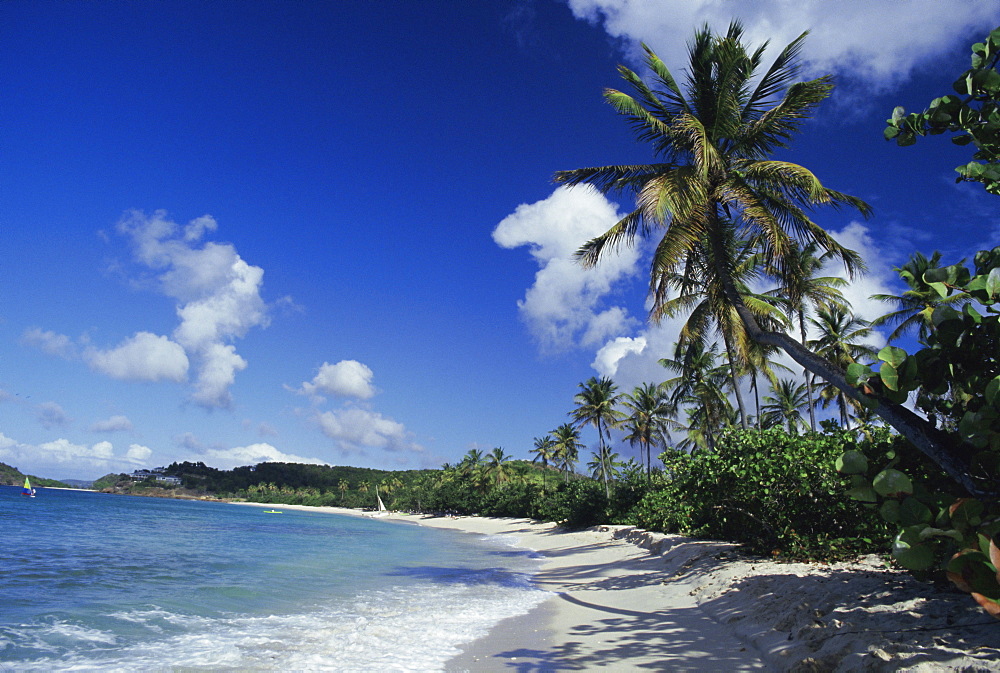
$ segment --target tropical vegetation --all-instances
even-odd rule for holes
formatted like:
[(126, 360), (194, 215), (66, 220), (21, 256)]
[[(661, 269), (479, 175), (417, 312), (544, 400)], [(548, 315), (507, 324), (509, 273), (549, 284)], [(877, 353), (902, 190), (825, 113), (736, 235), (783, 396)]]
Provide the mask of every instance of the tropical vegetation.
[[(862, 261), (809, 218), (811, 208), (827, 205), (871, 213), (865, 202), (824, 186), (808, 168), (773, 158), (833, 88), (829, 77), (795, 81), (803, 34), (765, 65), (764, 49), (745, 46), (739, 22), (722, 34), (700, 29), (691, 43), (686, 77), (680, 84), (652, 50), (645, 48), (651, 82), (622, 66), (619, 72), (633, 93), (608, 90), (605, 97), (651, 148), (654, 163), (592, 167), (558, 172), (557, 182), (634, 196), (636, 207), (606, 232), (584, 244), (577, 254), (583, 265), (595, 265), (614, 248), (651, 239), (650, 318), (684, 316), (684, 325), (671, 352), (661, 354), (662, 378), (622, 392), (611, 378), (592, 377), (567, 398), (567, 414), (523, 449), (533, 460), (516, 459), (505, 448), (470, 448), (458, 463), (433, 470), (390, 472), (360, 468), (265, 463), (222, 472), (199, 463), (175, 463), (166, 469), (189, 491), (265, 502), (374, 508), (377, 493), (390, 508), (428, 513), (531, 517), (579, 527), (601, 523), (638, 525), (651, 530), (735, 540), (754, 552), (785, 558), (831, 559), (889, 550), (895, 562), (918, 573), (945, 575), (993, 614), (1000, 614), (1000, 249), (976, 253), (972, 267), (917, 253), (897, 269), (904, 292), (876, 295), (890, 310), (870, 323), (855, 315), (841, 292), (847, 282), (829, 271), (831, 263), (842, 265), (848, 277), (864, 271)], [(923, 135), (952, 132), (956, 143), (975, 146), (974, 162), (959, 168), (960, 177), (1000, 194), (999, 142), (1000, 28), (973, 47), (973, 67), (955, 82), (958, 95), (936, 99), (923, 114), (894, 113), (884, 136), (907, 146)], [(919, 341), (912, 354), (893, 344), (877, 350), (870, 344), (874, 328), (891, 327), (890, 343), (911, 335)], [(793, 371), (775, 360), (780, 350), (803, 369)], [(639, 459), (621, 459), (627, 445)]]

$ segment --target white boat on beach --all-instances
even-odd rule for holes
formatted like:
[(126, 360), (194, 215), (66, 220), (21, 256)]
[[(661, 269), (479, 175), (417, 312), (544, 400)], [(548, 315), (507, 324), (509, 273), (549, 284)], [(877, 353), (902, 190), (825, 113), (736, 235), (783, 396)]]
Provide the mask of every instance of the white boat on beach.
[(376, 485), (377, 511), (369, 516), (374, 517), (383, 517), (388, 516), (389, 513), (380, 496), (378, 492), (378, 488)]

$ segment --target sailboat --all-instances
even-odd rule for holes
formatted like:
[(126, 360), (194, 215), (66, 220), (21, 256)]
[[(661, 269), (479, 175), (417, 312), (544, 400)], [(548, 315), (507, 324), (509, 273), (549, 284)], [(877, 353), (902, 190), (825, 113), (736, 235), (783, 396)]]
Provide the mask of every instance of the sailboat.
[(22, 491), (22, 495), (30, 497), (35, 497), (35, 490), (30, 484), (29, 478), (26, 476)]
[(390, 515), (380, 496), (378, 492), (378, 486), (376, 485), (375, 489), (377, 501), (377, 512), (370, 515), (370, 516), (375, 517), (384, 517)]

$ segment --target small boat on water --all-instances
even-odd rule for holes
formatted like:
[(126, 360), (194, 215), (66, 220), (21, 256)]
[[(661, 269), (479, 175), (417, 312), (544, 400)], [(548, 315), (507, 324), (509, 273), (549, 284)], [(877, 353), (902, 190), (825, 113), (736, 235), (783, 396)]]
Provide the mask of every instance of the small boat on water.
[(264, 513), (270, 513), (281, 514), (282, 512), (283, 511), (273, 510), (264, 510)]
[(23, 496), (34, 497), (36, 496), (36, 492), (34, 488), (30, 484), (29, 478), (26, 476), (21, 495), (22, 494)]

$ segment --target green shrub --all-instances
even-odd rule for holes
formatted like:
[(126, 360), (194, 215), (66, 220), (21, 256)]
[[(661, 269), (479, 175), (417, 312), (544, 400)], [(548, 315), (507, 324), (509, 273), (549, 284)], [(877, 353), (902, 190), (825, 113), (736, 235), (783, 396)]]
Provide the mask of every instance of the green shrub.
[(861, 504), (845, 495), (845, 479), (836, 471), (835, 462), (851, 439), (845, 434), (815, 434), (792, 436), (777, 428), (765, 431), (729, 431), (721, 437), (714, 451), (691, 454), (666, 453), (661, 456), (665, 466), (664, 483), (646, 495), (635, 509), (636, 524), (647, 529), (740, 542), (755, 552), (790, 558), (832, 559), (871, 552), (883, 547), (889, 538), (888, 527)]
[(543, 520), (554, 521), (572, 529), (584, 528), (610, 522), (607, 514), (608, 502), (603, 483), (587, 478), (573, 479), (567, 484), (560, 484), (555, 492), (550, 492), (538, 508), (538, 517)]

